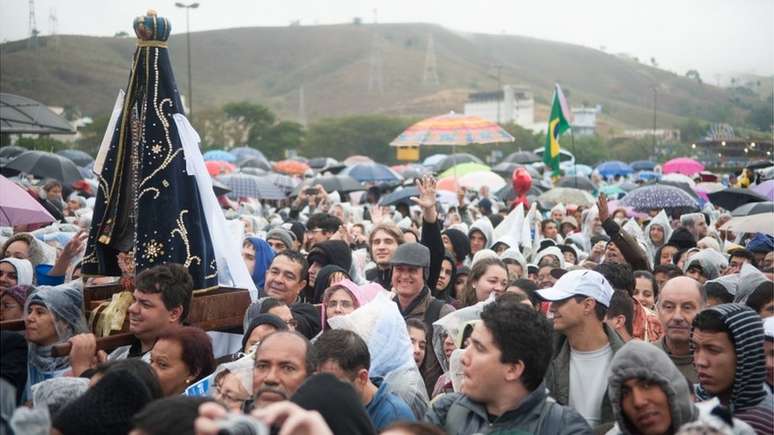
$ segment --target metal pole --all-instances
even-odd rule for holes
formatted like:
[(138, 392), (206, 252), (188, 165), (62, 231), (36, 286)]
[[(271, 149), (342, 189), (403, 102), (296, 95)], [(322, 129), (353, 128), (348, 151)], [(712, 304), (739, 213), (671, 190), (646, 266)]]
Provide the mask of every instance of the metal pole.
[(191, 52), (190, 37), (190, 6), (185, 8), (186, 10), (186, 23), (187, 55), (187, 62), (188, 84), (188, 89), (189, 111), (188, 117), (191, 122), (193, 121), (193, 107), (192, 84)]
[(656, 158), (656, 139), (657, 117), (657, 89), (655, 86), (653, 89), (653, 127), (652, 150), (652, 154), (654, 161)]

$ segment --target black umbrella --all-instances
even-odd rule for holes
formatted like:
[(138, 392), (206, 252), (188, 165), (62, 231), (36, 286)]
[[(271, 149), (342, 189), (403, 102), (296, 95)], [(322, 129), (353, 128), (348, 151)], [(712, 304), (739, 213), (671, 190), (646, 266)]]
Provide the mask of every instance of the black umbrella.
[(768, 200), (767, 198), (747, 188), (731, 187), (720, 191), (709, 193), (708, 197), (712, 204), (718, 206), (722, 207), (727, 210), (734, 210), (743, 205), (749, 203), (763, 202)]
[(232, 191), (233, 190), (218, 180), (214, 178), (212, 178), (213, 190), (214, 191), (216, 196), (219, 196), (224, 195)]
[(515, 170), (519, 168), (523, 168), (534, 178), (540, 177), (540, 175), (534, 167), (530, 165), (526, 165), (517, 163), (507, 162), (504, 161), (496, 165), (492, 169), (492, 171), (510, 178)]
[(25, 173), (34, 175), (40, 178), (53, 178), (59, 180), (68, 185), (82, 178), (77, 166), (71, 160), (53, 153), (40, 151), (27, 151), (9, 162), (5, 167)]
[(758, 160), (752, 162), (745, 167), (753, 170), (765, 168), (772, 166), (774, 166), (774, 162), (770, 160)]
[(29, 150), (18, 146), (12, 145), (10, 146), (5, 146), (0, 149), (0, 158), (12, 158), (17, 156)]
[(413, 204), (409, 197), (419, 197), (419, 191), (418, 187), (414, 186), (411, 186), (396, 190), (380, 198), (379, 203), (380, 205), (387, 206), (396, 205), (400, 203)]
[(568, 187), (575, 188), (587, 191), (592, 191), (596, 188), (589, 178), (583, 176), (575, 175), (562, 177), (558, 182), (557, 187)]
[(456, 153), (458, 154), (453, 154), (446, 157), (435, 165), (433, 169), (437, 173), (441, 173), (454, 166), (458, 164), (465, 163), (476, 163), (483, 164), (483, 162), (477, 157), (473, 155), (465, 153)]
[[(509, 184), (494, 193), (495, 197), (507, 203), (515, 199), (516, 198), (516, 194), (511, 184)], [(527, 193), (528, 198), (531, 197), (536, 197), (540, 196), (544, 192), (539, 186), (533, 185)]]
[(733, 217), (746, 216), (758, 214), (769, 213), (774, 213), (774, 202), (766, 201), (762, 202), (748, 203), (743, 205), (733, 210), (731, 214)]
[(81, 150), (73, 149), (59, 150), (55, 154), (59, 155), (68, 159), (74, 162), (77, 166), (82, 167), (86, 167), (90, 163), (94, 161), (93, 157), (87, 153)]
[(520, 164), (539, 162), (543, 160), (534, 153), (529, 151), (518, 151), (508, 155), (502, 162), (515, 163), (522, 163)]
[(351, 176), (343, 175), (326, 175), (305, 181), (296, 187), (291, 194), (291, 196), (297, 196), (302, 189), (308, 188), (319, 184), (324, 188), (326, 192), (331, 192), (336, 191), (342, 193), (349, 193), (349, 192), (366, 190), (364, 186)]
[(242, 161), (239, 168), (257, 168), (261, 169), (265, 171), (271, 171), (272, 167), (270, 163), (264, 158), (257, 157), (253, 157)]

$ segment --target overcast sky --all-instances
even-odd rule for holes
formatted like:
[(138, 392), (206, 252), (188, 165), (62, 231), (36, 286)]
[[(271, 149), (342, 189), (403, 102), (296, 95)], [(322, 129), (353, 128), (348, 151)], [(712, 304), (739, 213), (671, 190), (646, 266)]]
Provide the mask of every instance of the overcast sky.
[[(774, 75), (774, 0), (531, 0), (284, 0), (267, 2), (255, 0), (200, 0), (201, 7), (191, 13), (191, 31), (250, 26), (285, 26), (297, 19), (303, 25), (344, 23), (356, 16), (373, 23), (376, 9), (378, 22), (423, 22), (439, 24), (451, 29), (471, 32), (516, 34), (572, 43), (597, 48), (604, 46), (608, 52), (625, 52), (644, 59), (654, 57), (663, 67), (682, 74), (688, 69), (697, 68), (706, 80), (714, 82), (716, 74), (752, 73), (766, 75)], [(184, 32), (185, 12), (174, 7), (175, 0), (35, 0), (37, 27), (44, 34), (52, 33), (50, 14), (54, 10), (58, 19), (57, 32), (63, 34), (111, 35), (121, 30), (131, 32), (132, 18), (152, 7), (171, 20), (174, 32)], [(28, 35), (28, 0), (0, 0), (0, 41), (23, 39)]]

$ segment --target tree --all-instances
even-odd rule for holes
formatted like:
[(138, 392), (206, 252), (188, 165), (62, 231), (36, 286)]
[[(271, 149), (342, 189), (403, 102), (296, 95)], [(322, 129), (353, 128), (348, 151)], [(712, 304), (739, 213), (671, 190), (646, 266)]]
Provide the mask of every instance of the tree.
[(390, 142), (396, 138), (399, 134), (414, 122), (414, 120), (380, 115), (364, 115), (343, 118), (325, 119), (316, 122), (310, 126), (306, 142), (302, 148), (302, 153), (308, 157), (317, 157), (322, 156), (343, 159), (351, 155), (361, 154), (366, 155), (379, 162), (396, 162), (395, 148), (389, 146)]
[(93, 119), (93, 122), (79, 130), (80, 137), (76, 142), (78, 148), (85, 151), (93, 156), (96, 155), (102, 142), (104, 136), (109, 122), (109, 115), (103, 115)]
[(698, 141), (706, 135), (709, 126), (706, 123), (702, 122), (695, 118), (691, 118), (686, 121), (681, 122), (677, 127), (680, 131), (681, 141), (687, 143), (692, 143)]
[(772, 126), (774, 126), (774, 97), (770, 96), (764, 102), (754, 105), (748, 117), (747, 121), (758, 130), (766, 132), (772, 131)]
[(696, 80), (699, 84), (702, 84), (703, 82), (700, 75), (698, 71), (694, 69), (693, 69), (686, 71), (685, 77)]
[(39, 136), (34, 138), (30, 137), (21, 137), (17, 140), (16, 145), (29, 150), (37, 150), (51, 152), (74, 148), (73, 143), (61, 141), (50, 137), (51, 136)]

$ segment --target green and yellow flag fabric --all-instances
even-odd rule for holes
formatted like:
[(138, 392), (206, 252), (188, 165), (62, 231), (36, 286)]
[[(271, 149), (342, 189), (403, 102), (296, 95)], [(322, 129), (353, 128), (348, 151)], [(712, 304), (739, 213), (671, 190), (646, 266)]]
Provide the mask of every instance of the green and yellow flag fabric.
[(551, 111), (548, 121), (547, 135), (545, 145), (543, 156), (543, 160), (547, 167), (551, 167), (553, 176), (559, 176), (559, 159), (560, 151), (559, 136), (571, 127), (569, 122), (570, 116), (568, 105), (559, 85), (556, 83), (552, 103)]

